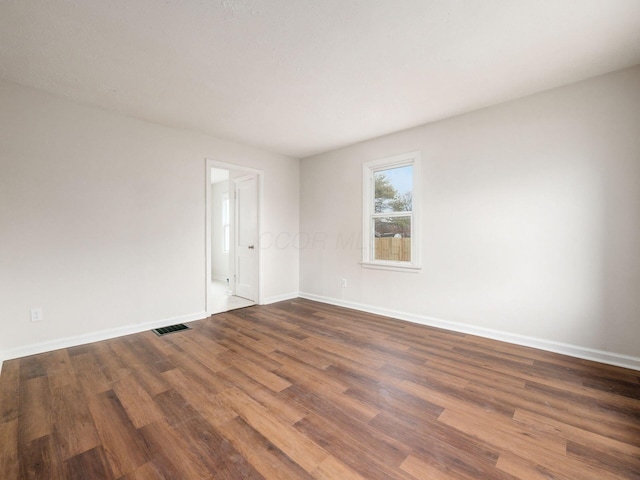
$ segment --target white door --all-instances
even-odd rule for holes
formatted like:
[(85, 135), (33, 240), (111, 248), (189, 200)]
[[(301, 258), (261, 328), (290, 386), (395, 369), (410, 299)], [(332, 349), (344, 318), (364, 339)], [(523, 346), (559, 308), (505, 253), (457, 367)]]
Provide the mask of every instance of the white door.
[(251, 175), (234, 179), (235, 203), (235, 294), (248, 300), (256, 301), (256, 295), (258, 276), (258, 207), (257, 176)]

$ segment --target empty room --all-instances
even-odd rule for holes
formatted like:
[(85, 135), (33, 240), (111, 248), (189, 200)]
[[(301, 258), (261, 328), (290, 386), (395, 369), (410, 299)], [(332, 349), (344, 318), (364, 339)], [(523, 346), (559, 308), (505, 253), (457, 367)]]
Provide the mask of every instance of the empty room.
[(640, 479), (640, 1), (634, 0), (2, 0), (0, 10), (0, 479), (241, 480)]

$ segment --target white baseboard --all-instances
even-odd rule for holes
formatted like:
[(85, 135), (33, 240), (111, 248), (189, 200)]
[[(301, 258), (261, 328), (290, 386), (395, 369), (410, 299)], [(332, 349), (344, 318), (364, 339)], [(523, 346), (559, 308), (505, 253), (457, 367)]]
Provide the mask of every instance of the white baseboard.
[(299, 292), (295, 291), (297, 292), (290, 292), (285, 294), (268, 297), (264, 298), (261, 303), (262, 305), (266, 305), (282, 301), (294, 299), (300, 297)]
[(304, 292), (300, 292), (299, 297), (320, 302), (385, 316), (420, 324), (483, 337), (538, 349), (566, 355), (578, 358), (622, 367), (640, 371), (640, 358), (636, 357), (569, 344), (547, 340), (459, 323), (426, 316), (388, 309)]
[[(640, 358), (558, 342), (505, 332), (414, 314), (303, 292), (291, 292), (286, 294), (264, 298), (262, 304), (266, 305), (299, 297), (320, 302), (399, 319), (415, 323), (483, 337), (567, 355), (574, 357), (632, 369), (640, 371)], [(204, 311), (197, 313), (150, 322), (132, 325), (76, 336), (0, 351), (0, 369), (2, 361), (59, 349), (71, 347), (141, 332), (174, 324), (188, 322), (206, 318), (208, 314)]]
[(208, 316), (205, 311), (197, 313), (159, 320), (109, 329), (96, 332), (29, 345), (8, 350), (0, 351), (0, 366), (3, 361), (35, 354), (91, 343), (98, 341), (105, 340), (167, 326), (179, 323), (183, 323), (202, 319)]

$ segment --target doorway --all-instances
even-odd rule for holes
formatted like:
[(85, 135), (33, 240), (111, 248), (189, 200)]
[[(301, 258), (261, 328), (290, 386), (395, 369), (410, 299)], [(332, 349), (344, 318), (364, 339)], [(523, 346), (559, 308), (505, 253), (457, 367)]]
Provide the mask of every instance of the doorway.
[(262, 174), (257, 170), (211, 160), (206, 160), (206, 310), (208, 315), (219, 313), (260, 303), (260, 256), (258, 244), (260, 221), (260, 198)]

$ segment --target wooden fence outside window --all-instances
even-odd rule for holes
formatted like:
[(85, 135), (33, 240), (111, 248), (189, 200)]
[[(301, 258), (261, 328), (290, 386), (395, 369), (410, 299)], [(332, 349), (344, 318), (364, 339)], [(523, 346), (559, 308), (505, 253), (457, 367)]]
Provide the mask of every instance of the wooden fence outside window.
[(380, 237), (374, 239), (375, 247), (375, 259), (378, 260), (403, 261), (411, 262), (411, 238)]

